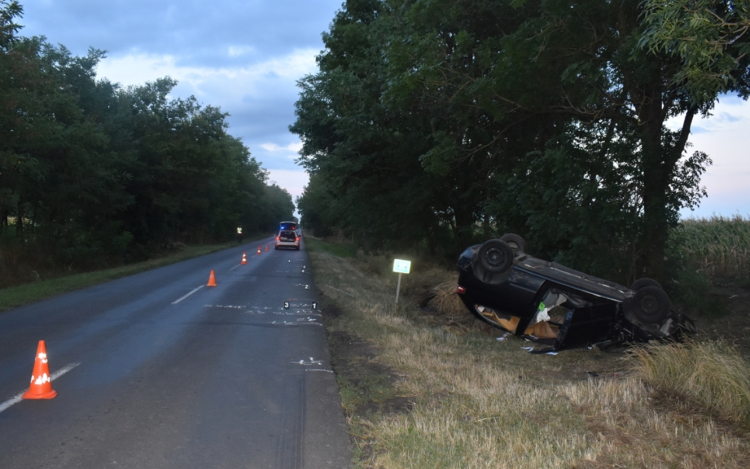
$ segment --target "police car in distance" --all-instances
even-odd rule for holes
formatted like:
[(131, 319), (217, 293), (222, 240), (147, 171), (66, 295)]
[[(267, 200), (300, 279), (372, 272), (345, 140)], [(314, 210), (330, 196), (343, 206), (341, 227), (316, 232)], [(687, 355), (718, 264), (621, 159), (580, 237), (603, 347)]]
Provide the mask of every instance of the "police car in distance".
[(300, 250), (300, 238), (295, 230), (281, 230), (276, 237), (275, 244), (275, 249), (277, 250), (281, 248), (292, 248), (296, 250)]

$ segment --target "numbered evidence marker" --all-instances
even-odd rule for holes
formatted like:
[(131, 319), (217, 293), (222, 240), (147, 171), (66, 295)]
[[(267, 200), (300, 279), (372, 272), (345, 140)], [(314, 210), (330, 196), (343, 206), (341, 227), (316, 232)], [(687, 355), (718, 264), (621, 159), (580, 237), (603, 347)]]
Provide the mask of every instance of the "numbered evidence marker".
[(288, 301), (285, 301), (284, 304), (284, 309), (289, 309), (290, 305)]
[(403, 273), (408, 274), (410, 273), (410, 269), (411, 261), (406, 260), (394, 259), (394, 264), (393, 271), (399, 273), (396, 296), (396, 304), (398, 303), (399, 293), (401, 280), (401, 276)]
[(307, 283), (305, 286), (306, 291), (307, 290), (309, 289), (309, 285)]
[(312, 309), (315, 310), (317, 309), (318, 304), (317, 302), (313, 302), (312, 305)]

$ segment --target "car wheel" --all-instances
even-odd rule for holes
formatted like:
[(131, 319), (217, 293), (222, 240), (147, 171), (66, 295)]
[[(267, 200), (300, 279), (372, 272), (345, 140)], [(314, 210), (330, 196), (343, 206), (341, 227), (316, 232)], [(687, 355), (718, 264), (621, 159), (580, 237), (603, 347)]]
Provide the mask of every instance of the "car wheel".
[(526, 253), (526, 244), (524, 239), (520, 236), (515, 234), (510, 233), (502, 236), (499, 239), (507, 244), (512, 248), (513, 254), (517, 256), (520, 253)]
[(647, 285), (638, 289), (633, 297), (624, 304), (626, 311), (630, 313), (637, 319), (645, 323), (652, 324), (656, 324), (662, 322), (668, 315), (671, 307), (671, 303), (666, 293), (661, 288), (651, 285)]
[(496, 274), (506, 272), (512, 265), (514, 256), (512, 248), (502, 240), (489, 240), (480, 247), (477, 253), (479, 263), (482, 268), (489, 273)]
[(640, 278), (635, 281), (630, 287), (630, 289), (636, 291), (646, 286), (652, 286), (662, 288), (660, 284), (656, 281), (652, 279), (648, 278)]

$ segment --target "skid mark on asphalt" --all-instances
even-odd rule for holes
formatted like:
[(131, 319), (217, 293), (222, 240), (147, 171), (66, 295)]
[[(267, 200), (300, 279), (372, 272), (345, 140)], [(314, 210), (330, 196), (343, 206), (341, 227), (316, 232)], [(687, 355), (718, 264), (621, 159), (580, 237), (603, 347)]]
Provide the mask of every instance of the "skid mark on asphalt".
[(301, 468), (304, 460), (303, 445), (303, 437), (305, 421), (305, 380), (303, 375), (288, 374), (286, 378), (285, 390), (282, 402), (281, 419), (282, 424), (277, 447), (275, 468)]

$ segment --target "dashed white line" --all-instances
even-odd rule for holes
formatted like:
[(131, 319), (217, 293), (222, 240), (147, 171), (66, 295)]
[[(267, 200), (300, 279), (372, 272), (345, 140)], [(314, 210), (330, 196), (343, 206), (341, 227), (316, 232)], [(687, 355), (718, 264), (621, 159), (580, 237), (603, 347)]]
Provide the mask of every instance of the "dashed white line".
[(241, 266), (243, 264), (239, 264), (235, 266), (231, 268), (230, 267), (230, 271), (231, 271)]
[[(25, 389), (12, 398), (0, 404), (0, 413), (22, 400), (22, 395), (29, 389)], [(81, 364), (79, 363), (71, 363), (58, 370), (50, 375), (50, 379), (53, 381)]]
[(206, 285), (202, 285), (187, 293), (187, 294), (172, 302), (172, 304), (177, 304), (196, 292), (205, 286)]

